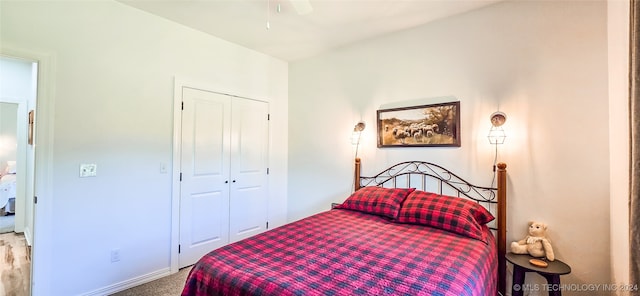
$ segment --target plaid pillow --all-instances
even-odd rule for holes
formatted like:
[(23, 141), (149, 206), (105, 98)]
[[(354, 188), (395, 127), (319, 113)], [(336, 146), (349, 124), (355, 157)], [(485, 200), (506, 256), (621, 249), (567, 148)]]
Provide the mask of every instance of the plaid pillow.
[(334, 208), (353, 210), (396, 219), (397, 217), (402, 203), (409, 194), (415, 190), (415, 188), (387, 188), (370, 186), (362, 188), (355, 192), (344, 202), (340, 205), (339, 205)]
[(440, 195), (433, 193), (416, 190), (407, 197), (401, 207), (397, 222), (404, 223), (425, 225), (449, 231), (486, 242), (482, 228), (483, 225), (493, 220), (494, 216), (483, 207), (476, 202), (462, 198)]

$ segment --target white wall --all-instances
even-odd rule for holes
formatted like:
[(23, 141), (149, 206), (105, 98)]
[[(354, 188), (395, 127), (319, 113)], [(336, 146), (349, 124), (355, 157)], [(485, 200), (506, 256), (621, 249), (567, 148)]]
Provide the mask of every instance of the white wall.
[(0, 95), (5, 98), (13, 98), (11, 99), (26, 101), (32, 94), (33, 87), (31, 78), (32, 76), (32, 62), (7, 56), (3, 56), (0, 59), (0, 81)]
[[(486, 137), (490, 126), (488, 116), (498, 108), (509, 116), (504, 127), (508, 135), (505, 145), (499, 146), (499, 160), (508, 163), (508, 242), (525, 237), (527, 220), (547, 222), (557, 257), (572, 266), (572, 273), (562, 277), (563, 283), (610, 283), (609, 196), (609, 110), (607, 75), (607, 3), (598, 1), (509, 1), (398, 33), (348, 46), (314, 58), (290, 64), (289, 143), (289, 220), (295, 220), (329, 208), (329, 203), (342, 201), (349, 195), (351, 186), (353, 149), (348, 140), (354, 124), (363, 119), (367, 124), (359, 154), (363, 159), (363, 173), (373, 173), (401, 160), (428, 160), (450, 167), (464, 178), (487, 186), (491, 183), (493, 150)], [(453, 96), (461, 101), (462, 127), (462, 146), (458, 148), (376, 148), (376, 111), (381, 106), (410, 105), (436, 101), (443, 96)], [(526, 280), (542, 282), (541, 276), (529, 275)]]
[[(149, 275), (168, 272), (170, 266), (171, 174), (160, 174), (160, 162), (171, 164), (174, 77), (188, 77), (196, 81), (204, 81), (257, 98), (269, 100), (272, 114), (271, 128), (270, 183), (272, 207), (270, 213), (271, 225), (278, 226), (285, 222), (287, 166), (287, 64), (283, 62), (112, 1), (44, 1), (1, 1), (0, 6), (2, 48), (24, 49), (51, 57), (49, 86), (55, 105), (50, 108), (52, 142), (38, 145), (52, 145), (51, 164), (52, 191), (45, 195), (51, 198), (37, 205), (51, 205), (50, 209), (38, 208), (36, 232), (50, 230), (51, 235), (36, 236), (35, 247), (47, 246), (34, 261), (34, 295), (74, 295), (91, 293), (102, 294)], [(97, 177), (79, 179), (79, 163), (97, 163)], [(116, 248), (120, 249), (121, 262), (110, 263), (110, 251)]]
[[(610, 238), (611, 244), (611, 274), (612, 283), (630, 283), (629, 270), (629, 180), (629, 119), (627, 115), (629, 110), (629, 24), (630, 4), (628, 0), (608, 0), (608, 25), (609, 85), (609, 132), (610, 152), (610, 204), (611, 234)], [(623, 291), (617, 291), (621, 296)]]
[(6, 171), (7, 161), (16, 161), (17, 143), (17, 115), (18, 105), (14, 103), (3, 103), (0, 98), (0, 172)]
[(16, 160), (17, 156), (17, 102), (26, 102), (32, 95), (31, 71), (32, 71), (31, 63), (26, 61), (7, 57), (2, 57), (0, 60), (0, 102), (4, 101), (12, 103), (12, 108), (4, 109), (2, 114), (0, 114), (0, 122), (2, 130), (0, 133), (6, 135), (9, 130), (13, 134), (8, 138), (3, 138), (0, 142), (0, 171), (4, 171), (7, 160)]

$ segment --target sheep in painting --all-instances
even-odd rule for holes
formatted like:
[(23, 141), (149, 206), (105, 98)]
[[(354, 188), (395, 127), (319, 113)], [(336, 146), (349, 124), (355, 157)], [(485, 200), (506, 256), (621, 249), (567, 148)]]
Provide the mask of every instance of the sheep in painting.
[(431, 137), (433, 134), (432, 125), (426, 124), (428, 125), (426, 125), (422, 127), (422, 131), (423, 135), (427, 137)]
[(432, 130), (428, 130), (426, 134), (426, 138), (427, 137), (429, 138), (433, 136), (433, 132)]
[(422, 129), (417, 129), (414, 134), (413, 136), (416, 142), (422, 142), (423, 140), (423, 134)]
[(437, 123), (436, 125), (435, 122), (431, 127), (433, 128), (431, 129), (435, 132), (433, 133), (437, 133), (439, 131), (439, 127)]
[(403, 131), (399, 131), (395, 134), (394, 135), (395, 139), (400, 141), (403, 144), (405, 144), (405, 138), (410, 137), (412, 136), (407, 132)]

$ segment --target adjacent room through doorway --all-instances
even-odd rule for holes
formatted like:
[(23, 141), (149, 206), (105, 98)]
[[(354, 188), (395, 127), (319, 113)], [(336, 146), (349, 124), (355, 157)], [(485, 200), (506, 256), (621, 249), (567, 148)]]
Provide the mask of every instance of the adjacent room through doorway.
[[(34, 141), (35, 131), (35, 115), (37, 95), (38, 73), (38, 61), (4, 55), (0, 55), (0, 233), (4, 233), (2, 237), (3, 244), (0, 253), (11, 254), (17, 244), (24, 246), (21, 250), (29, 260), (22, 262), (17, 270), (15, 264), (1, 264), (0, 268), (5, 271), (12, 270), (13, 278), (9, 283), (4, 278), (0, 282), (0, 287), (5, 289), (15, 287), (19, 281), (20, 291), (29, 291), (31, 279), (31, 247), (33, 243), (34, 225), (35, 145)], [(6, 240), (9, 236), (15, 239)]]

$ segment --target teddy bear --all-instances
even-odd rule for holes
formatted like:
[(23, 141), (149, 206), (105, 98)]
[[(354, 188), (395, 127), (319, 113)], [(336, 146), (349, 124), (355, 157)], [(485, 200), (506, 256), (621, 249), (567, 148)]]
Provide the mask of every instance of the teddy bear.
[(555, 258), (552, 246), (550, 240), (546, 236), (547, 225), (543, 223), (534, 221), (529, 222), (528, 234), (525, 238), (516, 242), (515, 241), (511, 243), (511, 252), (517, 254), (529, 254), (534, 257), (546, 257), (550, 261), (554, 261)]

